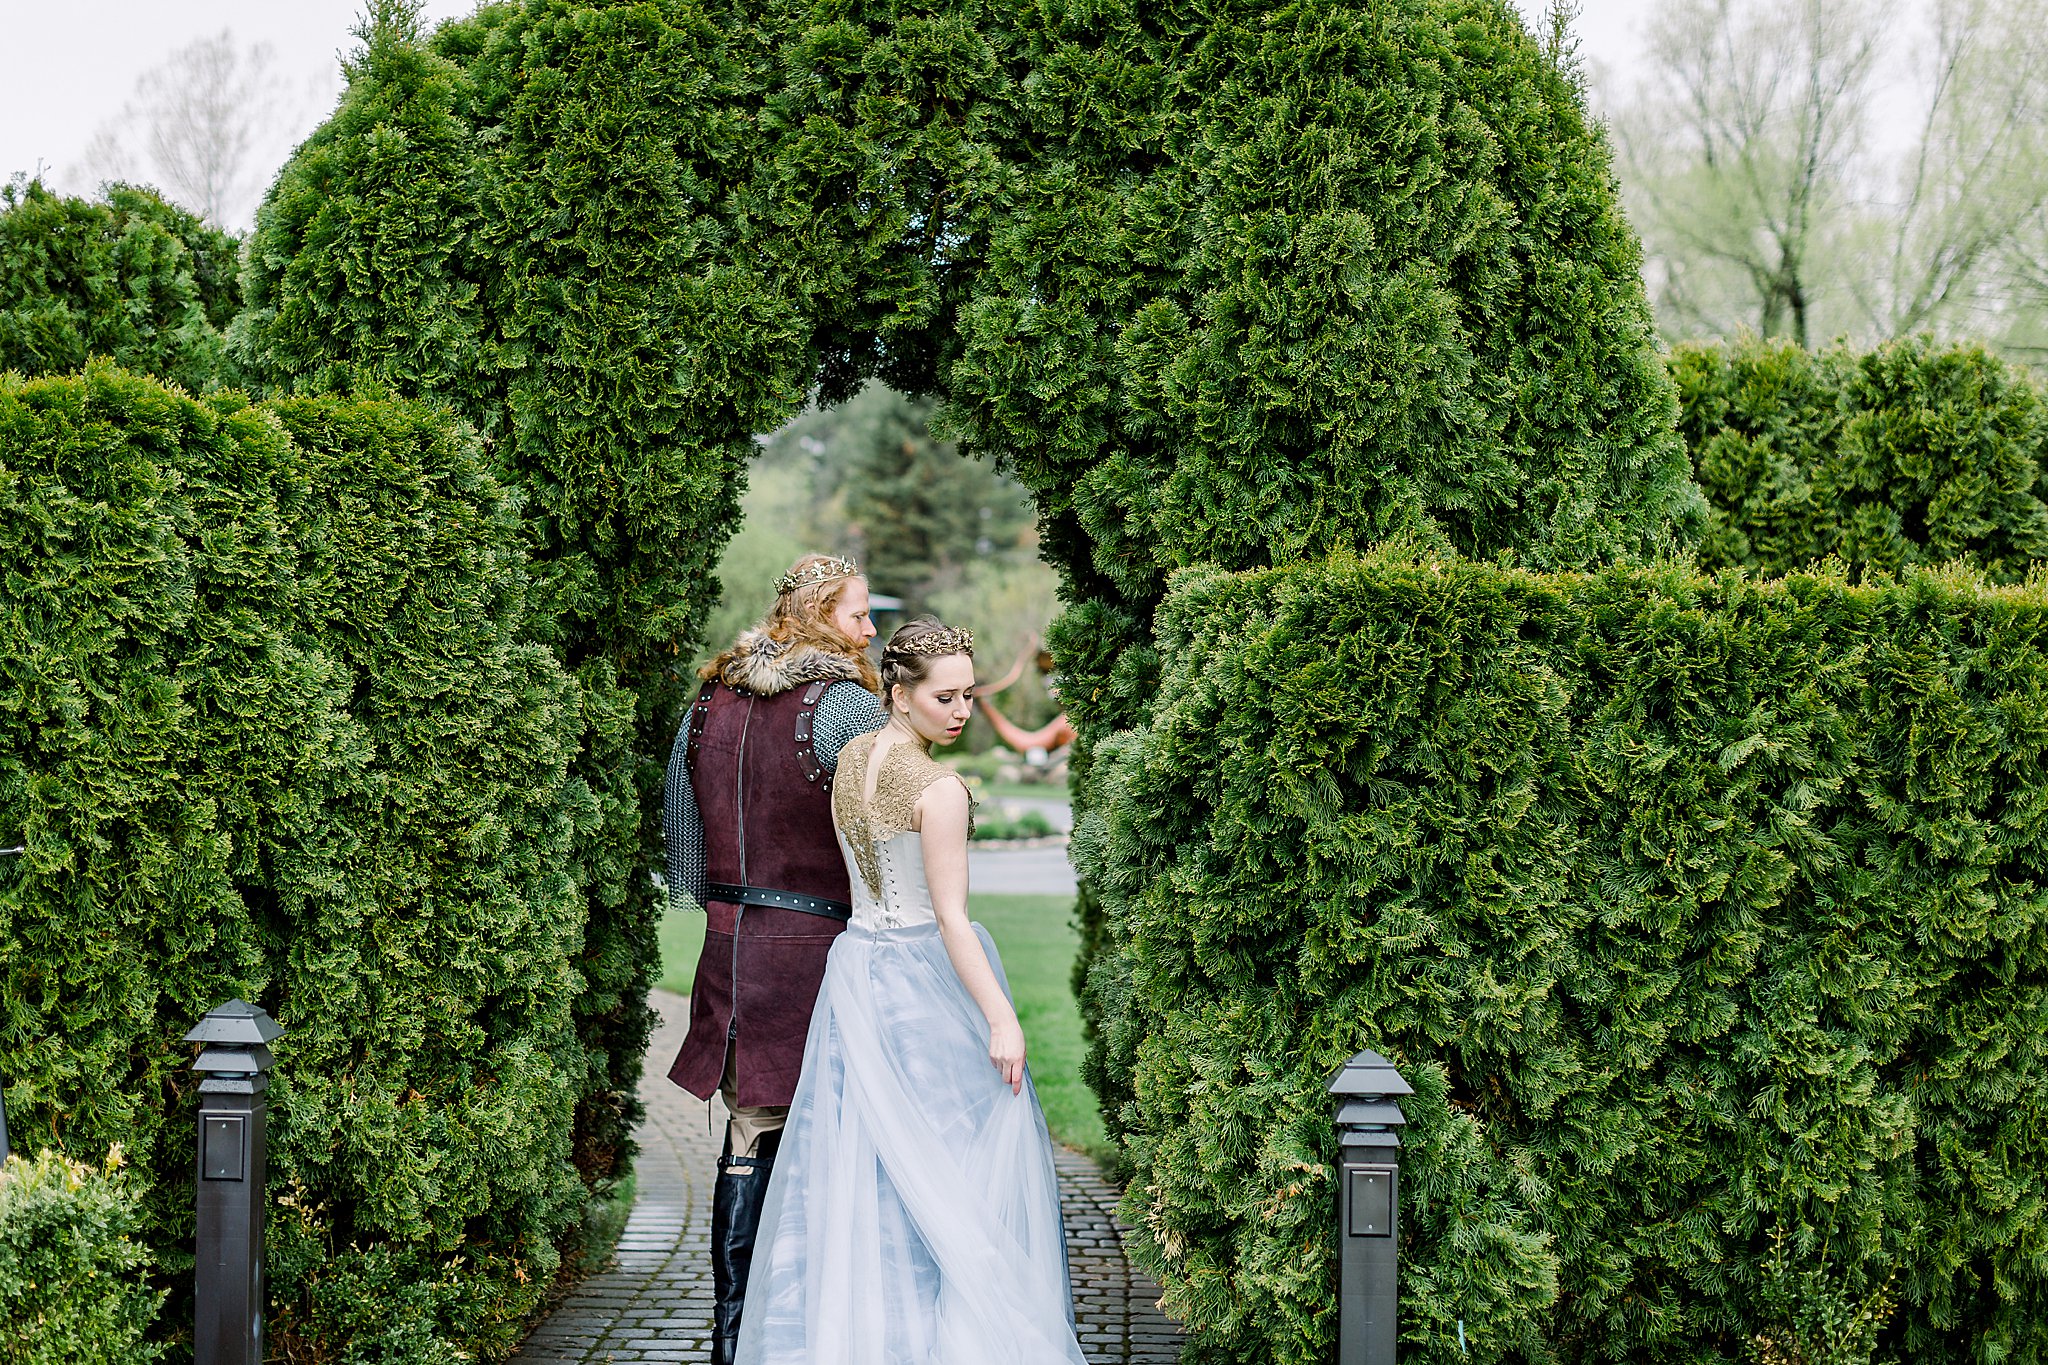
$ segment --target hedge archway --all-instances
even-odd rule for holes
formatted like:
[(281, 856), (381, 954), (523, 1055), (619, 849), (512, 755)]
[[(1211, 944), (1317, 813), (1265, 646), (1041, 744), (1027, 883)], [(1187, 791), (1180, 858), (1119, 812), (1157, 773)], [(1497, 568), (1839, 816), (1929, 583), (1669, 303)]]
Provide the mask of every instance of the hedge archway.
[(618, 1151), (632, 1119), (655, 908), (642, 870), (658, 857), (660, 768), (757, 433), (874, 378), (939, 398), (947, 435), (1013, 470), (1033, 493), (1067, 607), (1052, 636), (1086, 753), (1142, 717), (1152, 685), (1151, 616), (1177, 568), (1259, 568), (1389, 541), (1549, 570), (1652, 557), (1687, 540), (1700, 515), (1606, 152), (1572, 76), (1526, 32), (1507, 0), (1308, 0), (1182, 10), (1120, 1), (1063, 10), (979, 0), (942, 5), (514, 0), (426, 34), (407, 0), (376, 0), (339, 109), (282, 172), (257, 220), (231, 351), (273, 391), (389, 393), (444, 401), (476, 426), (524, 504), (539, 639), (579, 678), (588, 702), (580, 773), (605, 815), (574, 869), (590, 904), (578, 1024), (598, 1066), (577, 1109), (579, 1151)]

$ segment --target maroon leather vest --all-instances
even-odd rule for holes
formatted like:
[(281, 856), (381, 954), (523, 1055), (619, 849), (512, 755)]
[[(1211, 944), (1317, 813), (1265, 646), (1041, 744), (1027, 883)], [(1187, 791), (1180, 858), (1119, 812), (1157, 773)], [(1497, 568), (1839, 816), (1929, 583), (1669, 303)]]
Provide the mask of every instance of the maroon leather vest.
[[(831, 779), (812, 751), (811, 716), (830, 683), (818, 682), (765, 696), (707, 683), (691, 712), (688, 763), (705, 834), (709, 883), (764, 889), (839, 903), (850, 901), (850, 879), (831, 824)], [(692, 993), (690, 1031), (669, 1073), (671, 1080), (704, 1099), (719, 1089), (730, 1059), (739, 1106), (788, 1106), (800, 1075), (804, 1045), (832, 943), (844, 921), (804, 911), (724, 900), (708, 896), (706, 935)]]
[(830, 802), (831, 780), (812, 751), (811, 718), (829, 683), (815, 682), (768, 697), (739, 693), (721, 683), (706, 686), (693, 710), (688, 760), (705, 833), (709, 882), (773, 889), (843, 903), (850, 899), (850, 880), (834, 837)]

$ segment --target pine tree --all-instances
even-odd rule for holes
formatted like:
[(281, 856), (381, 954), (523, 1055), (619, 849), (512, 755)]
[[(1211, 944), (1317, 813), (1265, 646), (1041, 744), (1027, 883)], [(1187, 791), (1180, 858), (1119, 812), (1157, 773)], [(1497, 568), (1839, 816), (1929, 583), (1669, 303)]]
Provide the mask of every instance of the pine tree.
[(838, 479), (871, 582), (876, 590), (904, 598), (912, 610), (921, 610), (934, 581), (954, 575), (969, 563), (1012, 548), (1029, 523), (1030, 511), (1022, 489), (981, 462), (962, 458), (958, 450), (930, 434), (931, 400), (910, 400), (873, 384), (848, 404), (848, 413), (824, 459), (844, 466)]

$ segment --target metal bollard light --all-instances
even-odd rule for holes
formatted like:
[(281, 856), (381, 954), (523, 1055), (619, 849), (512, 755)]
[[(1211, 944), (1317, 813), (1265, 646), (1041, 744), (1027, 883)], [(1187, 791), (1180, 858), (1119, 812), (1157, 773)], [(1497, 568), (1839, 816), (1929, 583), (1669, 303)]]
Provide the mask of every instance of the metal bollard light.
[(267, 1091), (274, 1060), (267, 1045), (284, 1032), (265, 1011), (235, 998), (211, 1011), (184, 1038), (203, 1045), (193, 1070), (203, 1073), (198, 1128), (194, 1365), (263, 1365), (264, 1251)]
[(1350, 1059), (1332, 1079), (1327, 1090), (1335, 1099), (1335, 1123), (1342, 1150), (1338, 1197), (1339, 1289), (1339, 1365), (1395, 1365), (1397, 1358), (1399, 1162), (1399, 1129), (1406, 1119), (1395, 1097), (1412, 1094), (1413, 1089), (1384, 1057), (1367, 1049)]

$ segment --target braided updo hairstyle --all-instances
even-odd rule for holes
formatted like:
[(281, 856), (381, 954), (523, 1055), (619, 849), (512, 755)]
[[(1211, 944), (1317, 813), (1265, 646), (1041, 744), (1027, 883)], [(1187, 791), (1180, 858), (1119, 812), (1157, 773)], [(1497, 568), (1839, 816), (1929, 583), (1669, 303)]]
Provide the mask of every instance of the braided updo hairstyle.
[(927, 679), (936, 660), (958, 654), (973, 658), (972, 634), (949, 626), (926, 614), (910, 621), (893, 631), (883, 649), (880, 674), (885, 705), (893, 703), (895, 685), (913, 690)]

